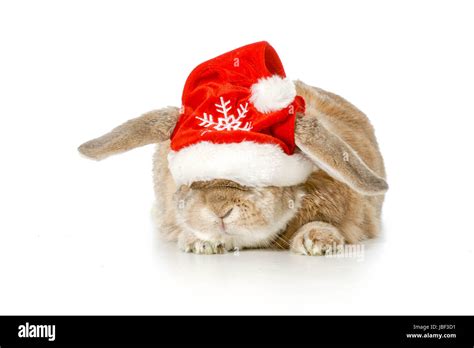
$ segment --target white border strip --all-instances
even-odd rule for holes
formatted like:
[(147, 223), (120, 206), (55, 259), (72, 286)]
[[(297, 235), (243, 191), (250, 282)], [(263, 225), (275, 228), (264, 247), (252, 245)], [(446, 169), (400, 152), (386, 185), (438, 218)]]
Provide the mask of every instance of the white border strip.
[(278, 145), (270, 144), (261, 144), (248, 141), (238, 143), (226, 144), (217, 144), (209, 142), (201, 142), (184, 148), (177, 152), (171, 151), (168, 155), (169, 168), (177, 186), (184, 184), (188, 185), (195, 181), (206, 181), (214, 179), (225, 179), (234, 181), (242, 185), (258, 187), (271, 186), (290, 186), (305, 182), (308, 176), (317, 169), (311, 160), (301, 153), (296, 153), (288, 156)]

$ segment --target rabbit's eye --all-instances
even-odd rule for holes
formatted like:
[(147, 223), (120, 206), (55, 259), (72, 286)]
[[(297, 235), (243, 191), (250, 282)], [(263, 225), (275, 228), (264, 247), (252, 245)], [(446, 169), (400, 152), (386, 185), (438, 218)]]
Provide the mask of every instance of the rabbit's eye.
[(230, 180), (220, 179), (213, 179), (215, 180), (205, 181), (197, 181), (192, 183), (190, 187), (193, 189), (203, 189), (201, 190), (210, 189), (216, 189), (220, 188), (229, 189), (235, 189), (243, 191), (248, 191), (250, 188), (239, 184), (235, 182)]

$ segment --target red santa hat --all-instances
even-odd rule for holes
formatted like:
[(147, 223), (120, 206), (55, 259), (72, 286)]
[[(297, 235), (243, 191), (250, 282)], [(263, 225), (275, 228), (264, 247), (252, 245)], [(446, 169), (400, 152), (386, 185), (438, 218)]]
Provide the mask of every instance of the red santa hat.
[(171, 136), (171, 150), (168, 157), (169, 168), (177, 185), (214, 179), (228, 179), (246, 186), (291, 186), (305, 181), (313, 169), (313, 164), (303, 154), (295, 152), (294, 130), (296, 113), (304, 111), (304, 100), (296, 92), (293, 82), (287, 78), (282, 64), (274, 48), (266, 42), (258, 42), (234, 50), (202, 63), (193, 70), (186, 81), (182, 97), (182, 108), (180, 117)]

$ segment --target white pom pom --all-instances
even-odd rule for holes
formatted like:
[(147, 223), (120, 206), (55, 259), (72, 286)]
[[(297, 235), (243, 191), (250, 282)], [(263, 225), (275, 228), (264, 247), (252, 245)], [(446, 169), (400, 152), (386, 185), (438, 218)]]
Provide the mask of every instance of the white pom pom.
[(293, 82), (287, 78), (282, 78), (277, 75), (272, 75), (274, 76), (259, 79), (258, 82), (251, 86), (251, 93), (250, 101), (259, 112), (266, 113), (280, 110), (288, 106), (294, 99), (296, 95), (296, 90)]

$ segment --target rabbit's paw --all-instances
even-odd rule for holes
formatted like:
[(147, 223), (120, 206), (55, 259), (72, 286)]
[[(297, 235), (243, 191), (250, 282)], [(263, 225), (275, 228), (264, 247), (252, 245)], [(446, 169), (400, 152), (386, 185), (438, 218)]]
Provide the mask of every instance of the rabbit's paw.
[(182, 233), (178, 239), (178, 246), (182, 251), (190, 253), (203, 254), (220, 254), (224, 253), (228, 250), (222, 242), (216, 241), (207, 241), (201, 240), (191, 234), (186, 233)]
[(344, 244), (344, 239), (337, 228), (327, 223), (315, 221), (316, 222), (311, 222), (304, 225), (297, 231), (291, 242), (290, 249), (292, 251), (299, 254), (315, 256), (318, 255), (324, 255), (329, 252), (336, 250), (338, 246)]

